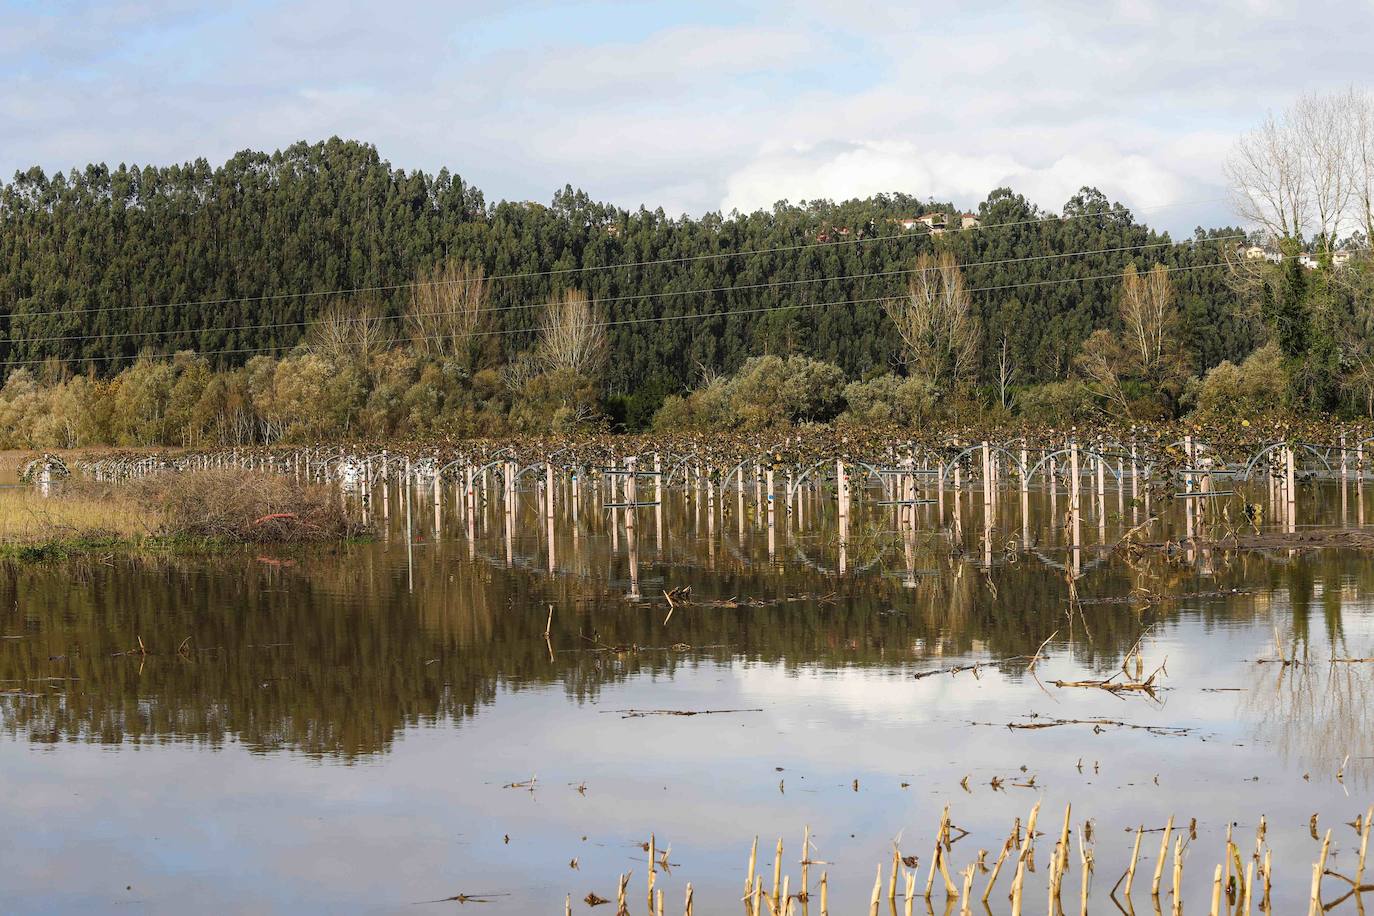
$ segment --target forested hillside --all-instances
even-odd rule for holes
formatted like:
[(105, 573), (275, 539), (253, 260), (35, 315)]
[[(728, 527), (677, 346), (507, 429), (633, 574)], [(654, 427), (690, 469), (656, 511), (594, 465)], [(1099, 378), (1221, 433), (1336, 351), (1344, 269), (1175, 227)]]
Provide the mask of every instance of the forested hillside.
[(961, 262), (984, 336), (978, 378), (992, 385), (1005, 344), (1019, 384), (1065, 378), (1085, 337), (1115, 321), (1120, 274), (1127, 264), (1169, 266), (1177, 293), (1180, 337), (1192, 374), (1251, 352), (1260, 329), (1245, 319), (1220, 265), (1240, 234), (1226, 228), (1177, 245), (1088, 189), (1056, 213), (1044, 213), (1007, 189), (993, 191), (975, 210), (983, 227), (933, 238), (922, 225), (907, 231), (898, 220), (938, 209), (956, 215), (955, 206), (894, 193), (857, 201), (784, 204), (752, 214), (673, 219), (660, 211), (625, 212), (566, 187), (548, 204), (488, 201), (457, 176), (395, 170), (371, 145), (335, 140), (271, 153), (243, 152), (217, 168), (204, 161), (169, 167), (90, 167), (48, 177), (36, 169), (18, 176), (0, 192), (0, 366), (9, 369), (57, 356), (75, 373), (109, 375), (127, 367), (139, 353), (195, 350), (217, 368), (240, 365), (262, 351), (280, 356), (303, 339), (311, 320), (341, 297), (352, 310), (373, 303), (386, 314), (399, 314), (418, 275), (454, 258), (481, 265), (488, 277), (489, 308), (482, 339), (486, 362), (495, 366), (531, 345), (543, 302), (571, 287), (586, 291), (609, 326), (608, 393), (667, 392), (691, 388), (707, 372), (735, 372), (751, 354), (800, 354), (836, 363), (851, 379), (891, 369), (899, 346), (879, 299), (903, 293), (914, 257), (938, 243)]

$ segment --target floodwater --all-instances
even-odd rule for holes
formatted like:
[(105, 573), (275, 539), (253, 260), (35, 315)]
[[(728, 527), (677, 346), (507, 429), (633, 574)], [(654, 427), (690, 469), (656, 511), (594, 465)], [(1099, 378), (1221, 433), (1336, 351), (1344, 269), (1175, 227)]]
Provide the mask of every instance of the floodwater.
[[(1318, 835), (1332, 830), (1331, 869), (1352, 875), (1359, 839), (1349, 823), (1374, 800), (1374, 664), (1328, 660), (1374, 658), (1374, 573), (1367, 553), (1345, 550), (1204, 551), (1127, 560), (1101, 551), (1141, 517), (1128, 492), (1087, 501), (1079, 556), (1066, 546), (1065, 494), (1004, 495), (990, 524), (971, 495), (916, 509), (914, 526), (872, 492), (857, 503), (841, 546), (833, 497), (817, 492), (769, 528), (746, 486), (743, 518), (734, 492), (712, 503), (677, 491), (634, 517), (585, 501), (575, 525), (562, 504), (550, 529), (531, 491), (509, 523), (495, 504), (469, 527), (452, 507), (416, 494), (407, 545), (404, 504), (394, 490), (378, 542), (308, 552), (256, 549), (218, 557), (93, 557), (68, 563), (0, 566), (0, 862), (0, 911), (118, 912), (537, 913), (588, 912), (587, 893), (614, 900), (618, 875), (630, 871), (630, 912), (644, 914), (649, 835), (673, 866), (655, 877), (674, 914), (690, 880), (698, 913), (737, 912), (753, 837), (767, 886), (777, 837), (795, 890), (804, 829), (813, 837), (810, 912), (820, 870), (828, 871), (831, 913), (866, 913), (875, 869), (899, 850), (918, 857), (922, 889), (943, 806), (964, 835), (949, 854), (954, 875), (986, 849), (991, 864), (1015, 821), (1042, 800), (1040, 871), (1027, 879), (1027, 912), (1043, 912), (1044, 871), (1067, 804), (1093, 827), (1092, 912), (1117, 912), (1107, 895), (1127, 864), (1136, 827), (1183, 826), (1187, 912), (1205, 912), (1229, 823), (1247, 860), (1260, 816), (1267, 817), (1276, 913), (1305, 912)], [(1329, 484), (1302, 494), (1299, 523), (1356, 526), (1371, 493)], [(1115, 677), (1136, 643), (1142, 672), (1158, 689), (1117, 693), (1054, 683)], [(1160, 834), (1146, 833), (1134, 905), (1145, 914)], [(1149, 538), (1181, 534), (1187, 522), (1176, 503)], [(1064, 904), (1077, 907), (1077, 837)], [(1275, 665), (1276, 642), (1308, 665)], [(1005, 869), (990, 910), (1007, 913)], [(932, 911), (947, 912), (939, 879)], [(462, 894), (488, 901), (426, 903)], [(978, 663), (977, 671), (916, 675)], [(1347, 889), (1326, 878), (1328, 902)]]

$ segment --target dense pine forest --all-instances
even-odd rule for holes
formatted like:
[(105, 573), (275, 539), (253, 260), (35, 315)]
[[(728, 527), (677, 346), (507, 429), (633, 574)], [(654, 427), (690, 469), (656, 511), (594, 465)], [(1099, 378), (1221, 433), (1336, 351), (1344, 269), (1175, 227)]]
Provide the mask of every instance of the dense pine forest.
[[(837, 393), (824, 408), (798, 407), (780, 420), (829, 420), (843, 412), (913, 422), (954, 402), (982, 410), (1064, 412), (1131, 410), (1175, 415), (1199, 403), (1198, 382), (1217, 366), (1234, 373), (1275, 334), (1265, 306), (1282, 273), (1307, 284), (1294, 258), (1274, 266), (1275, 279), (1246, 286), (1235, 267), (1246, 233), (1222, 226), (1176, 241), (1088, 187), (1051, 213), (1007, 189), (995, 189), (975, 209), (898, 193), (848, 201), (779, 202), (771, 211), (692, 218), (609, 207), (568, 186), (548, 203), (491, 202), (456, 175), (395, 170), (371, 145), (334, 139), (271, 153), (242, 152), (217, 168), (202, 160), (172, 167), (93, 166), (50, 177), (37, 168), (18, 175), (0, 191), (0, 369), (8, 379), (0, 405), (0, 445), (247, 441), (314, 435), (432, 435), (584, 424), (643, 429), (666, 398), (714, 388), (723, 399), (749, 373), (777, 376), (761, 392), (800, 376)], [(948, 378), (925, 378), (907, 409), (860, 410), (856, 400), (894, 393), (918, 373), (890, 300), (913, 297), (914, 281), (934, 272), (937, 257), (954, 265), (965, 301), (956, 372)], [(1126, 339), (1123, 273), (1147, 277), (1159, 265), (1166, 288), (1168, 360), (1130, 362), (1093, 331)], [(1364, 409), (1360, 387), (1343, 384), (1354, 364), (1331, 343), (1314, 403), (1323, 409)], [(459, 332), (424, 320), (453, 305), (434, 293), (474, 287), (482, 294), (456, 346), (436, 346)], [(595, 331), (582, 356), (551, 351), (550, 325), (559, 321)], [(740, 417), (691, 409), (691, 398), (673, 397), (673, 422), (731, 423)], [(1342, 327), (1353, 323), (1354, 296), (1331, 283), (1327, 296)], [(1272, 380), (1229, 378), (1257, 390)], [(912, 218), (934, 214), (939, 233)], [(857, 385), (849, 404), (837, 392)]]

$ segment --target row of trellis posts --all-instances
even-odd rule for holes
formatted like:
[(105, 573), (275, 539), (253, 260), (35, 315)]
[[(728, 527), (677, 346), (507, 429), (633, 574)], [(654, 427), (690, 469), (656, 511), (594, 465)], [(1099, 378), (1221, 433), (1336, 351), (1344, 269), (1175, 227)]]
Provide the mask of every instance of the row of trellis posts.
[[(1179, 488), (1170, 494), (1184, 504), (1185, 542), (1199, 535), (1210, 505), (1236, 491), (1217, 487), (1217, 480), (1249, 480), (1259, 471), (1267, 482), (1271, 519), (1289, 531), (1296, 531), (1299, 466), (1307, 476), (1337, 475), (1330, 456), (1338, 454), (1343, 501), (1348, 480), (1356, 480), (1360, 521), (1363, 525), (1364, 440), (1348, 448), (1344, 436), (1333, 446), (1274, 441), (1254, 449), (1245, 463), (1222, 461), (1217, 450), (1189, 435), (1168, 447), (1176, 457), (1166, 465), (1160, 445), (1141, 443), (1053, 441), (1032, 448), (1028, 441), (951, 443), (942, 450), (896, 441), (862, 456), (843, 455), (786, 462), (776, 450), (753, 455), (684, 453), (657, 450), (644, 454), (619, 454), (606, 448), (590, 458), (565, 448), (542, 456), (520, 456), (511, 448), (481, 446), (449, 456), (436, 451), (364, 453), (339, 447), (218, 451), (172, 458), (160, 455), (110, 457), (83, 462), (84, 469), (98, 479), (116, 479), (170, 469), (246, 468), (290, 474), (299, 480), (336, 484), (342, 496), (353, 496), (369, 522), (379, 498), (381, 519), (389, 524), (395, 487), (410, 529), (416, 499), (430, 500), (438, 532), (448, 489), (471, 542), (488, 507), (500, 499), (509, 558), (523, 480), (531, 480), (549, 544), (548, 563), (554, 566), (553, 537), (558, 502), (566, 504), (576, 538), (578, 517), (586, 500), (605, 511), (622, 512), (625, 537), (633, 550), (638, 511), (653, 508), (658, 543), (662, 543), (664, 493), (676, 491), (706, 514), (707, 538), (714, 541), (717, 519), (723, 526), (729, 491), (735, 490), (735, 511), (742, 536), (749, 490), (757, 523), (766, 528), (771, 556), (779, 512), (789, 526), (805, 527), (807, 509), (827, 486), (833, 486), (838, 570), (844, 573), (856, 498), (892, 508), (894, 521), (905, 533), (918, 527), (920, 507), (935, 506), (938, 527), (945, 520), (947, 497), (954, 505), (950, 520), (955, 538), (962, 537), (962, 494), (982, 492), (983, 550), (990, 556), (999, 493), (1014, 486), (1019, 493), (1022, 544), (1030, 542), (1030, 492), (1038, 477), (1046, 483), (1053, 523), (1060, 523), (1058, 500), (1061, 478), (1069, 499), (1062, 519), (1075, 572), (1081, 565), (1084, 486), (1091, 488), (1100, 542), (1106, 535), (1106, 476), (1114, 476), (1122, 518), (1128, 483), (1133, 521), (1150, 514), (1154, 477), (1165, 466)], [(52, 483), (55, 459), (45, 456), (28, 464), (25, 471), (45, 488)]]

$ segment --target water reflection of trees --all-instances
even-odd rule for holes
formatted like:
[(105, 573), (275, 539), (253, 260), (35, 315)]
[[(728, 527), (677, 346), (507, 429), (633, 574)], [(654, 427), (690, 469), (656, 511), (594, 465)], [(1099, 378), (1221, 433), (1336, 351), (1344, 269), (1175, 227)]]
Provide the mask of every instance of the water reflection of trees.
[(1331, 664), (1319, 660), (1310, 665), (1285, 669), (1280, 665), (1260, 666), (1246, 695), (1246, 711), (1255, 717), (1257, 738), (1276, 746), (1285, 759), (1291, 759), (1328, 777), (1339, 771), (1347, 754), (1353, 757), (1345, 769), (1346, 784), (1366, 786), (1371, 782), (1368, 761), (1359, 754), (1374, 730), (1374, 665)]
[[(37, 741), (238, 741), (258, 751), (282, 748), (349, 758), (383, 751), (406, 726), (463, 719), (493, 702), (499, 691), (561, 685), (570, 700), (594, 699), (603, 687), (640, 675), (671, 676), (683, 665), (746, 659), (792, 666), (929, 666), (935, 656), (1024, 657), (1057, 629), (1084, 664), (1116, 665), (1148, 621), (1187, 610), (1207, 621), (1244, 620), (1269, 608), (1265, 592), (1171, 602), (1166, 596), (1237, 587), (1293, 591), (1296, 620), (1300, 594), (1319, 591), (1324, 614), (1338, 626), (1341, 589), (1369, 586), (1367, 565), (1327, 553), (1281, 563), (1253, 556), (1218, 565), (1212, 578), (1177, 570), (1153, 583), (1159, 600), (1144, 610), (1128, 603), (1086, 603), (1069, 619), (1063, 573), (1029, 557), (985, 568), (927, 544), (914, 565), (900, 549), (880, 558), (864, 574), (840, 579), (820, 566), (794, 562), (772, 567), (752, 543), (703, 561), (699, 551), (674, 551), (669, 560), (641, 557), (646, 595), (660, 587), (692, 586), (692, 599), (665, 627), (663, 603), (626, 601), (626, 560), (596, 540), (565, 551), (553, 578), (531, 563), (506, 569), (500, 560), (470, 559), (466, 545), (447, 541), (420, 551), (410, 591), (403, 552), (371, 544), (283, 562), (245, 555), (216, 558), (119, 559), (58, 566), (6, 566), (0, 574), (0, 606), (11, 610), (0, 651), (4, 730)], [(1108, 562), (1078, 582), (1083, 596), (1128, 596), (1142, 573)], [(552, 658), (543, 636), (550, 603), (555, 609), (551, 625)], [(750, 599), (738, 608), (714, 604), (727, 598)], [(140, 636), (150, 655), (136, 652)]]

